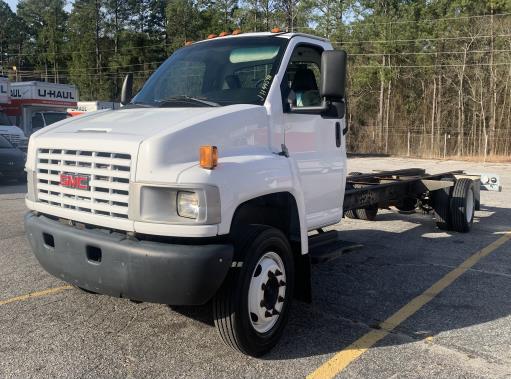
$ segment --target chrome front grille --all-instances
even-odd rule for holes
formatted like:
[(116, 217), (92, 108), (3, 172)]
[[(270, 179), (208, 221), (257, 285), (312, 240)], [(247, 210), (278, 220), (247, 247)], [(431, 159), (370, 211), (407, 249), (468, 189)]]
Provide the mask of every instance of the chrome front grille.
[[(131, 156), (127, 154), (94, 151), (55, 149), (39, 149), (37, 153), (36, 185), (37, 195), (37, 201), (53, 206), (92, 214), (124, 219), (128, 219), (129, 195), (129, 185), (131, 161)], [(65, 174), (85, 176), (89, 177), (89, 189), (85, 190), (60, 186), (61, 174)]]

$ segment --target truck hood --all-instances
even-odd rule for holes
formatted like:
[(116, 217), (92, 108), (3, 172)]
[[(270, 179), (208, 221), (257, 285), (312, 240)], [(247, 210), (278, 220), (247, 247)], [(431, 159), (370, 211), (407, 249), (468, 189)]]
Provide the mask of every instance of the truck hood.
[[(41, 130), (32, 136), (30, 142), (27, 168), (31, 168), (31, 163), (35, 164), (34, 152), (39, 148), (48, 148), (74, 150), (86, 150), (117, 153), (129, 153), (132, 157), (132, 164), (136, 165), (136, 171), (132, 166), (131, 180), (144, 180), (146, 175), (165, 170), (165, 175), (158, 181), (175, 181), (177, 173), (197, 163), (199, 146), (207, 144), (219, 146), (220, 156), (228, 155), (243, 146), (248, 147), (253, 146), (268, 147), (268, 119), (266, 107), (253, 105), (232, 105), (223, 107), (177, 108), (128, 108), (95, 112), (74, 118), (70, 118), (54, 124)], [(142, 174), (135, 177), (135, 171)], [(176, 175), (168, 175), (172, 170)]]
[(117, 136), (111, 138), (123, 138), (123, 136), (135, 136), (145, 138), (159, 133), (165, 130), (169, 131), (185, 120), (190, 120), (198, 116), (211, 112), (214, 108), (126, 108), (118, 110), (111, 110), (94, 112), (84, 117), (71, 118), (57, 124), (51, 128), (46, 128), (45, 136), (51, 135), (55, 137), (62, 134), (68, 134), (79, 133), (84, 136), (88, 134), (102, 134), (105, 139), (105, 134)]

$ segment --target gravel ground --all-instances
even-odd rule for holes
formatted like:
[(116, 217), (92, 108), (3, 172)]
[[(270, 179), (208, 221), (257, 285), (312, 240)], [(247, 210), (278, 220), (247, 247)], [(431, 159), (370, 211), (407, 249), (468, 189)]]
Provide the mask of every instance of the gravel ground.
[[(482, 210), (478, 212), (473, 231), (468, 234), (446, 233), (436, 229), (431, 216), (421, 214), (405, 215), (383, 210), (375, 222), (346, 219), (334, 227), (343, 233), (344, 239), (365, 244), (363, 249), (313, 269), (313, 304), (294, 303), (289, 324), (281, 343), (264, 359), (253, 359), (235, 353), (221, 343), (211, 322), (207, 308), (173, 309), (166, 306), (146, 303), (136, 304), (126, 300), (88, 294), (71, 289), (27, 300), (0, 305), (0, 377), (217, 377), (304, 377), (395, 312), (477, 251), (494, 241), (511, 228), (511, 165), (387, 158), (353, 158), (349, 160), (349, 171), (363, 171), (423, 167), (432, 173), (462, 169), (471, 173), (494, 172), (501, 175), (504, 192), (482, 192)], [(480, 262), (340, 373), (340, 377), (370, 378), (375, 377), (435, 377), (446, 378), (511, 377), (511, 241)], [(63, 286), (62, 282), (43, 271), (33, 256), (25, 237), (22, 219), (25, 209), (23, 199), (25, 188), (4, 183), (0, 187), (0, 302), (32, 292)]]

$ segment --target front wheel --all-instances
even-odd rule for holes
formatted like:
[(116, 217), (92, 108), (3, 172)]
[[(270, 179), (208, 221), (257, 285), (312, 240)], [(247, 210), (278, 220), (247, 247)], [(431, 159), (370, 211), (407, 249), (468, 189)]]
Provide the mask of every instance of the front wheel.
[(224, 342), (233, 349), (252, 356), (260, 356), (272, 349), (277, 343), (287, 322), (293, 294), (294, 282), (294, 263), (292, 251), (289, 242), (283, 233), (275, 228), (253, 225), (240, 233), (241, 237), (235, 247), (235, 259), (242, 262), (241, 267), (234, 267), (213, 301), (213, 314), (216, 326)]

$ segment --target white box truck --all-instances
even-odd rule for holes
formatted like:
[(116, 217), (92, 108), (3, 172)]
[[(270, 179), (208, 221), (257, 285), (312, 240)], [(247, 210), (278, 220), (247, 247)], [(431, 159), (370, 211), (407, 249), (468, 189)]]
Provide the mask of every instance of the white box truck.
[(338, 223), (347, 211), (353, 217), (373, 219), (379, 207), (392, 205), (409, 210), (420, 204), (435, 211), (439, 228), (469, 231), (479, 199), (475, 181), (459, 172), (430, 175), (419, 169), (347, 176), (345, 109), (346, 52), (334, 51), (328, 40), (300, 33), (252, 33), (200, 41), (175, 52), (151, 77), (131, 102), (131, 75), (126, 78), (123, 89), (123, 109), (98, 112), (56, 123), (31, 136), (27, 163), (28, 181), (26, 229), (33, 251), (42, 266), (53, 275), (87, 291), (135, 300), (175, 305), (197, 305), (211, 303), (216, 326), (223, 340), (232, 348), (254, 356), (264, 354), (276, 344), (285, 326), (293, 298), (310, 301), (310, 263), (326, 261), (356, 247), (340, 240), (337, 231), (325, 232), (321, 228)]

